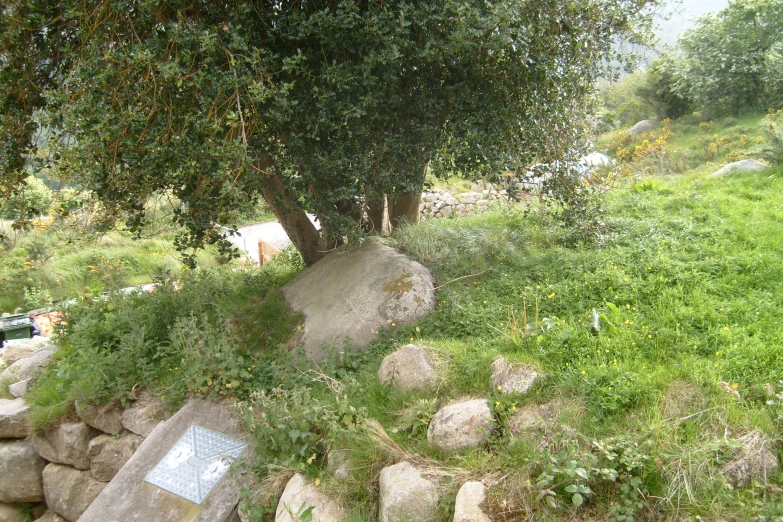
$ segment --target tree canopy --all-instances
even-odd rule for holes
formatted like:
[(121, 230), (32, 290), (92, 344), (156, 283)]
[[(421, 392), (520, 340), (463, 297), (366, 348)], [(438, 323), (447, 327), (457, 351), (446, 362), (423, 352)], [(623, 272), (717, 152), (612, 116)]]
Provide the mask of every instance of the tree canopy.
[(673, 86), (669, 91), (669, 96), (674, 102), (675, 106), (683, 100), (691, 100), (694, 105), (714, 113), (735, 114), (744, 110), (761, 110), (783, 104), (783, 74), (780, 69), (783, 46), (783, 0), (732, 0), (727, 7), (716, 14), (705, 15), (699, 19), (696, 27), (685, 32), (679, 42), (679, 52), (657, 65), (659, 83)]
[[(649, 36), (651, 0), (526, 1), (444, 0), (326, 0), (218, 2), (174, 0), (107, 1), (10, 0), (0, 12), (0, 165), (2, 198), (22, 189), (26, 175), (23, 170), (35, 155), (34, 132), (46, 126), (52, 166), (78, 186), (89, 188), (101, 202), (106, 225), (122, 218), (132, 230), (143, 226), (146, 203), (151, 195), (166, 192), (178, 200), (174, 218), (186, 229), (178, 245), (184, 249), (222, 240), (219, 224), (230, 225), (231, 209), (250, 197), (264, 197), (308, 264), (316, 261), (345, 236), (359, 230), (364, 215), (377, 228), (383, 198), (387, 198), (391, 219), (413, 218), (428, 162), (438, 159), (475, 174), (515, 171), (531, 163), (563, 158), (578, 144), (596, 79), (618, 58), (617, 38), (639, 43)], [(323, 227), (320, 235), (304, 213), (316, 213)]]

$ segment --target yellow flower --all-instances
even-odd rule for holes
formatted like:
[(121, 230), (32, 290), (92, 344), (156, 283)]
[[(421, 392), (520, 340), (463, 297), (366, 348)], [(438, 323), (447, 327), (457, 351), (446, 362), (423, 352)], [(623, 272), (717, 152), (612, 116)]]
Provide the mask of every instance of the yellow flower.
[(553, 293), (549, 294), (548, 297), (550, 299), (554, 298), (556, 294), (554, 291)]
[(230, 383), (226, 383), (225, 386), (227, 388), (231, 388), (232, 386), (232, 384)]
[(583, 369), (581, 372), (582, 375), (585, 375), (586, 373), (585, 369), (584, 371)]
[(487, 302), (486, 299), (485, 301), (484, 299), (483, 304), (485, 304), (486, 306)]
[(500, 402), (498, 401), (496, 401), (495, 405), (498, 406), (500, 405)]
[(497, 390), (500, 391), (502, 391), (502, 386), (497, 386)]
[(397, 325), (393, 322), (392, 324), (391, 322), (391, 326), (394, 327)]

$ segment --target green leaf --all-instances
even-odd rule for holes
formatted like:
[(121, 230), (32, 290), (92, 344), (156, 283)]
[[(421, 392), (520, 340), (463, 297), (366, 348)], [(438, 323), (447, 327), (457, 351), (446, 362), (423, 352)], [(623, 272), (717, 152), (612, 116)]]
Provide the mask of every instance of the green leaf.
[(572, 496), (572, 502), (574, 506), (578, 507), (582, 505), (584, 500), (582, 495), (578, 493), (577, 493)]

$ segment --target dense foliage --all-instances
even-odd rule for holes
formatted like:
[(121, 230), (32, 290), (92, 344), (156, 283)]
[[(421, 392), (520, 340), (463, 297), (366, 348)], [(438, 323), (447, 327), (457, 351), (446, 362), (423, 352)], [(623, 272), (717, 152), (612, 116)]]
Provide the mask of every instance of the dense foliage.
[[(35, 146), (30, 137), (43, 124), (49, 131), (50, 162), (75, 184), (91, 189), (102, 203), (107, 225), (121, 218), (134, 230), (143, 224), (147, 199), (154, 193), (172, 193), (181, 203), (175, 217), (187, 232), (178, 245), (184, 249), (222, 240), (216, 223), (229, 224), (230, 209), (250, 197), (264, 196), (308, 263), (316, 261), (330, 245), (357, 230), (364, 205), (377, 228), (377, 210), (386, 195), (392, 219), (413, 216), (427, 163), (440, 156), (469, 173), (493, 173), (564, 156), (576, 146), (594, 82), (603, 71), (616, 38), (643, 41), (649, 34), (648, 6), (656, 0), (522, 1), (287, 1), (209, 2), (142, 0), (136, 2), (13, 0), (0, 13), (0, 129), (3, 137), (0, 164), (4, 197), (24, 184), (18, 175)], [(324, 225), (322, 238), (304, 215), (305, 210), (315, 213)]]
[(783, 67), (783, 0), (735, 0), (717, 14), (709, 14), (699, 19), (696, 27), (684, 33), (674, 53), (664, 56), (652, 64), (648, 78), (655, 98), (663, 106), (662, 116), (678, 117), (691, 108), (715, 115), (765, 110), (770, 107), (780, 107), (783, 102)]

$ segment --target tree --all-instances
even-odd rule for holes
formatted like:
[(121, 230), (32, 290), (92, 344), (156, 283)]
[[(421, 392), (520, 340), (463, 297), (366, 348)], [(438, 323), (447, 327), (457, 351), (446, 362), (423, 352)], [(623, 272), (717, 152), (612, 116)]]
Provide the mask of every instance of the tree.
[[(595, 80), (604, 72), (612, 42), (621, 36), (637, 43), (649, 36), (648, 0), (527, 1), (443, 0), (263, 0), (231, 3), (184, 0), (91, 1), (11, 0), (0, 15), (0, 124), (5, 146), (0, 155), (6, 193), (22, 181), (13, 177), (36, 147), (30, 137), (40, 123), (48, 126), (50, 145), (67, 142), (52, 158), (77, 186), (92, 190), (102, 204), (107, 225), (121, 218), (135, 231), (143, 225), (146, 200), (154, 193), (169, 192), (181, 202), (174, 218), (187, 230), (178, 244), (182, 248), (223, 241), (217, 224), (240, 202), (259, 193), (268, 203), (309, 265), (361, 227), (364, 214), (377, 229), (385, 199), (393, 224), (418, 219), (418, 200), (427, 164), (440, 154), (476, 175), (520, 168), (532, 162), (563, 158), (578, 142)], [(304, 213), (315, 212), (323, 227), (320, 235)]]
[(42, 180), (32, 176), (28, 176), (25, 180), (24, 188), (6, 200), (0, 208), (0, 217), (7, 219), (22, 221), (27, 221), (31, 218), (45, 214), (49, 211), (53, 198), (53, 193)]
[(692, 110), (692, 101), (684, 96), (683, 92), (687, 93), (687, 89), (682, 88), (683, 81), (678, 72), (678, 64), (676, 56), (665, 54), (652, 62), (647, 72), (645, 84), (638, 89), (639, 96), (653, 104), (659, 117), (676, 119), (686, 115)]
[(776, 43), (783, 41), (783, 0), (735, 0), (730, 2), (728, 7), (715, 15), (710, 14), (700, 18), (696, 27), (686, 32), (681, 38), (679, 44), (683, 58), (680, 71), (683, 80), (680, 93), (684, 98), (690, 98), (700, 106), (717, 113), (737, 113), (743, 110), (764, 109), (770, 98), (765, 81), (768, 54)]

